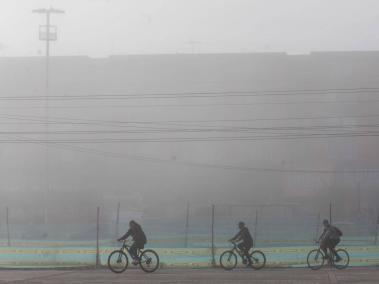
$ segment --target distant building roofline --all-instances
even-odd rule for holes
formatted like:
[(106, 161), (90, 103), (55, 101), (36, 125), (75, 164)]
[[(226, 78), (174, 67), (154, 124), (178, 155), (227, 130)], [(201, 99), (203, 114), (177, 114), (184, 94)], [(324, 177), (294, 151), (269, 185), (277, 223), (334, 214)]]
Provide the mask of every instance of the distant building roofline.
[[(252, 56), (269, 57), (302, 56), (309, 56), (332, 55), (347, 55), (370, 54), (379, 54), (379, 50), (363, 50), (361, 51), (357, 50), (355, 51), (318, 51), (287, 53), (289, 52), (266, 52), (232, 53), (169, 53), (147, 54), (115, 54), (103, 57), (96, 57), (85, 55), (57, 55), (51, 56), (51, 58), (58, 59), (65, 59), (69, 58), (82, 59), (100, 60), (115, 59), (127, 58), (140, 57), (192, 57), (215, 56), (223, 56), (227, 57), (240, 56)], [(0, 60), (36, 59), (42, 59), (46, 57), (43, 55), (39, 55), (37, 56), (0, 56)]]

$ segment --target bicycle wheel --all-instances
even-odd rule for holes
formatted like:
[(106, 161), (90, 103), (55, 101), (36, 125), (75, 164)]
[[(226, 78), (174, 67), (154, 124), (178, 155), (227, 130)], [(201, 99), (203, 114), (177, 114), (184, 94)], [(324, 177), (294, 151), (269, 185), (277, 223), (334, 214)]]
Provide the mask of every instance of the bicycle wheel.
[(324, 260), (324, 255), (320, 249), (315, 249), (313, 250), (312, 250), (308, 253), (307, 260), (308, 267), (313, 270), (317, 270), (321, 268), (324, 264), (325, 258)]
[(237, 265), (237, 258), (236, 254), (232, 251), (226, 251), (222, 253), (220, 257), (220, 264), (222, 268), (226, 270), (230, 270), (234, 269)]
[(266, 258), (264, 253), (258, 250), (254, 250), (250, 255), (251, 261), (251, 266), (252, 268), (257, 270), (261, 269), (265, 266), (266, 262)]
[(124, 272), (127, 268), (129, 263), (127, 255), (121, 250), (116, 250), (111, 253), (108, 258), (108, 266), (111, 271), (115, 273), (120, 273)]
[(151, 273), (155, 271), (159, 268), (159, 257), (157, 253), (155, 251), (151, 250), (146, 250), (142, 252), (140, 256), (140, 260), (139, 264), (142, 270), (148, 273)]
[[(347, 267), (348, 267), (350, 259), (348, 252), (344, 249), (340, 249), (336, 250), (336, 255), (334, 256), (333, 263), (335, 267), (335, 268), (340, 269), (344, 269)], [(337, 262), (336, 260), (337, 254), (340, 258), (341, 259)]]

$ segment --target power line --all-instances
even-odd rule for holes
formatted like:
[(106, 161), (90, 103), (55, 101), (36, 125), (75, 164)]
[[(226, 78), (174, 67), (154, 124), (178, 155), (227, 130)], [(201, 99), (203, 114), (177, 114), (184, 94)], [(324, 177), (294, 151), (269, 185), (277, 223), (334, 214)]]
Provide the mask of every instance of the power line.
[[(370, 94), (372, 93), (377, 94), (379, 91), (379, 87), (375, 88), (366, 88), (352, 88), (310, 89), (288, 90), (258, 91), (210, 91), (188, 92), (171, 92), (155, 93), (113, 94), (77, 94), (75, 95), (69, 94), (49, 96), (49, 99), (66, 100), (85, 100), (89, 99), (100, 100), (107, 100), (112, 99), (116, 100), (125, 99), (154, 99), (199, 98), (230, 97), (251, 97), (274, 96), (304, 96), (337, 94), (338, 95), (345, 94), (360, 95), (363, 93)], [(0, 100), (45, 100), (47, 96), (37, 96), (30, 95), (26, 96), (0, 96)]]
[[(104, 109), (108, 108), (113, 109), (118, 108), (122, 109), (123, 108), (180, 108), (205, 107), (242, 107), (257, 106), (266, 105), (270, 106), (277, 105), (304, 105), (327, 104), (357, 104), (378, 103), (379, 100), (352, 100), (324, 101), (309, 101), (287, 102), (267, 102), (245, 103), (214, 103), (192, 104), (143, 104), (133, 105), (125, 104), (91, 105), (66, 105), (64, 106), (50, 105), (49, 108), (58, 109)], [(0, 108), (1, 109), (38, 109), (45, 108), (42, 106), (8, 106)]]
[[(242, 121), (277, 120), (283, 121), (283, 120), (287, 119), (291, 121), (294, 120), (314, 119), (317, 117), (303, 117), (281, 118), (266, 118), (246, 120), (217, 120), (193, 121), (197, 124), (187, 123), (192, 121), (137, 121), (96, 120), (92, 119), (84, 119), (60, 117), (55, 117), (54, 120), (49, 120), (48, 123), (55, 124), (82, 125), (108, 126), (117, 127), (128, 128), (128, 131), (98, 130), (94, 130), (84, 131), (84, 133), (103, 133), (121, 133), (123, 132), (128, 133), (173, 132), (209, 132), (224, 131), (235, 132), (281, 130), (286, 130), (290, 131), (295, 130), (322, 130), (335, 129), (358, 128), (371, 128), (379, 126), (378, 124), (356, 124), (322, 125), (294, 126), (284, 126), (258, 127), (238, 126), (234, 125), (230, 126), (219, 126), (199, 125), (198, 123), (204, 122), (227, 121), (238, 122)], [(0, 115), (6, 119), (37, 122), (44, 124), (45, 122), (43, 117), (36, 116), (14, 115), (7, 115)], [(331, 116), (319, 117), (320, 119), (331, 118), (336, 118), (340, 119), (345, 118), (366, 118), (379, 117), (378, 115), (363, 115), (361, 116), (350, 116), (345, 117)], [(38, 134), (39, 132), (28, 131), (25, 133), (34, 133)], [(153, 127), (149, 125), (158, 125), (161, 127)], [(75, 131), (72, 133), (80, 133), (80, 131)], [(52, 131), (50, 133), (54, 133), (57, 131)], [(71, 133), (66, 131), (62, 133)], [(162, 127), (162, 125), (167, 127)]]
[[(85, 124), (94, 124), (96, 125), (104, 123), (107, 124), (126, 125), (131, 124), (172, 124), (177, 125), (176, 123), (182, 124), (205, 123), (230, 122), (243, 122), (266, 121), (305, 120), (314, 120), (335, 119), (342, 120), (340, 119), (374, 118), (378, 118), (379, 115), (375, 114), (371, 115), (354, 115), (332, 116), (306, 116), (284, 117), (277, 117), (238, 119), (218, 119), (196, 120), (162, 120), (158, 121), (135, 120), (107, 120), (93, 119), (73, 117), (64, 117), (56, 116), (54, 117), (50, 116), (50, 119), (55, 119), (48, 122), (52, 123), (63, 124), (67, 123), (78, 124), (84, 123)], [(45, 121), (45, 117), (41, 116), (20, 115), (10, 114), (0, 114), (3, 117), (7, 119), (21, 120), (38, 122)], [(1, 124), (6, 122), (0, 122)]]
[[(359, 174), (378, 173), (379, 169), (357, 169), (335, 170), (323, 170), (315, 169), (311, 170), (301, 169), (293, 169), (271, 168), (266, 168), (246, 167), (231, 165), (198, 162), (166, 159), (134, 155), (130, 155), (122, 153), (117, 153), (71, 145), (63, 144), (48, 144), (49, 147), (74, 151), (83, 153), (115, 158), (120, 159), (133, 160), (152, 163), (167, 164), (178, 165), (199, 168), (216, 169), (246, 172), (280, 173), (291, 173), (314, 174)], [(45, 144), (42, 142), (34, 141), (33, 144)]]
[(248, 141), (291, 140), (315, 138), (343, 138), (366, 137), (379, 137), (379, 131), (366, 131), (368, 132), (328, 133), (318, 133), (294, 134), (255, 136), (222, 136), (200, 137), (170, 137), (148, 138), (98, 138), (64, 139), (22, 139), (18, 140), (10, 139), (0, 139), (0, 143), (7, 143), (14, 144), (23, 143), (27, 144), (36, 142), (43, 143), (59, 144), (63, 143), (72, 144), (95, 144), (118, 143), (156, 143), (201, 142), (219, 142), (223, 141), (227, 142), (232, 141)]
[[(237, 132), (251, 132), (282, 131), (304, 131), (311, 130), (326, 131), (342, 129), (369, 128), (378, 128), (379, 124), (365, 124), (361, 125), (357, 124), (353, 124), (351, 125), (316, 125), (304, 127), (298, 126), (267, 127), (235, 127), (213, 128), (163, 128), (143, 130), (68, 130), (50, 131), (47, 133), (56, 135), (67, 134), (116, 134), (139, 133), (166, 133), (189, 132), (191, 133), (196, 132), (204, 133), (213, 132), (229, 132), (233, 133)], [(0, 130), (0, 135), (3, 134), (46, 134), (46, 131), (8, 131)]]
[[(290, 131), (307, 130), (321, 130), (359, 128), (374, 128), (379, 127), (379, 124), (354, 124), (332, 125), (321, 125), (299, 126), (284, 126), (258, 127), (236, 126), (231, 126), (213, 127), (205, 125), (201, 125), (202, 128), (194, 128), (194, 125), (183, 124), (175, 125), (173, 126), (179, 126), (182, 128), (171, 128), (142, 127), (143, 130), (77, 130), (51, 131), (51, 133), (64, 134), (74, 134), (87, 133), (91, 134), (102, 133), (135, 133), (166, 132), (179, 132), (183, 131), (192, 132), (201, 132), (224, 131), (231, 131), (229, 132), (238, 131), (242, 132), (249, 131), (268, 131), (277, 130), (281, 131), (286, 130)], [(93, 122), (97, 126), (102, 124), (100, 123), (121, 123), (121, 121), (107, 121), (97, 120), (65, 118), (60, 117), (56, 119), (70, 120), (66, 123), (75, 124), (80, 122), (77, 121), (86, 121), (85, 125), (90, 121), (90, 126)], [(43, 118), (38, 116), (12, 115), (0, 115), (8, 119), (25, 120), (27, 121), (32, 120), (43, 122)], [(140, 123), (154, 124), (159, 122), (138, 122), (137, 126), (129, 124), (137, 122), (122, 122), (124, 126), (140, 129)], [(17, 131), (17, 133), (40, 134), (46, 132), (36, 131)], [(6, 131), (2, 131), (3, 134), (16, 134), (16, 132)], [(59, 123), (59, 121), (48, 121), (50, 122)], [(365, 117), (372, 117), (370, 116), (362, 116)]]

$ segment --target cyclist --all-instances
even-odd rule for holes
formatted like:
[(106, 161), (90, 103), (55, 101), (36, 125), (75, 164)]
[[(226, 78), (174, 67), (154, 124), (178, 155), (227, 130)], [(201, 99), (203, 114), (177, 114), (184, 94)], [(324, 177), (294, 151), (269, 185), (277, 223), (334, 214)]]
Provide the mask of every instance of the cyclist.
[(133, 260), (133, 264), (136, 265), (139, 263), (139, 258), (137, 252), (138, 249), (143, 249), (145, 245), (147, 242), (146, 236), (144, 232), (139, 224), (133, 220), (132, 219), (129, 223), (129, 229), (122, 237), (117, 240), (119, 241), (123, 241), (127, 239), (130, 235), (133, 239), (133, 243), (129, 250), (131, 256), (132, 256)]
[(245, 259), (243, 261), (245, 265), (246, 263), (246, 259), (247, 259), (248, 264), (251, 265), (251, 259), (249, 254), (249, 250), (253, 247), (253, 239), (248, 229), (245, 225), (246, 224), (242, 221), (238, 223), (239, 231), (234, 237), (229, 240), (231, 242), (237, 242), (242, 241), (236, 246), (245, 254), (243, 255), (247, 258)]
[(330, 258), (329, 257), (327, 253), (327, 251), (328, 247), (330, 251), (335, 255), (336, 255), (336, 259), (335, 262), (339, 262), (342, 258), (337, 254), (335, 249), (337, 245), (340, 241), (340, 237), (342, 236), (342, 232), (336, 227), (330, 224), (328, 220), (326, 218), (324, 221), (323, 219), (324, 230), (320, 237), (319, 236), (320, 247), (324, 253), (326, 259)]

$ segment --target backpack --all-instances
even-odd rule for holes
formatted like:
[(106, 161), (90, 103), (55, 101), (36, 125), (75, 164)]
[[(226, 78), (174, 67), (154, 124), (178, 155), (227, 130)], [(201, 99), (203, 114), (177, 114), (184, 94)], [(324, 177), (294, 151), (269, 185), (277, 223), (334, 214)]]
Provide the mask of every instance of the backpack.
[(339, 228), (335, 227), (334, 227), (336, 232), (339, 237), (343, 236), (343, 234), (341, 230)]

